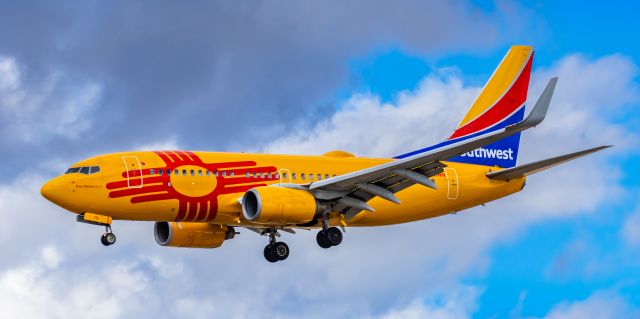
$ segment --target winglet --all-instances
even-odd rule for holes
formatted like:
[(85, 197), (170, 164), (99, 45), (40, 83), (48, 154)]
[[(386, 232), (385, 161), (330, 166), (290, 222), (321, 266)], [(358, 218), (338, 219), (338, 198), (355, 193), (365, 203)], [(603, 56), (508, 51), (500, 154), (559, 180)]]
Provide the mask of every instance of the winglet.
[(522, 128), (522, 127), (527, 128), (534, 127), (541, 123), (545, 119), (554, 91), (558, 78), (553, 76), (549, 81), (543, 92), (536, 103), (534, 107), (527, 117), (521, 122), (513, 126), (515, 127)]

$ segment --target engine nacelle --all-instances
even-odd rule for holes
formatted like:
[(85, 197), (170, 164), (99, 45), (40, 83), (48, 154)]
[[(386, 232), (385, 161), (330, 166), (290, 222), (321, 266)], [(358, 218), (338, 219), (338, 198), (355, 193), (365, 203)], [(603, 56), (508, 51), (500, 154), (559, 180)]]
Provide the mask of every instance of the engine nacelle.
[(171, 222), (156, 222), (154, 226), (154, 236), (157, 243), (162, 246), (200, 248), (216, 248), (221, 246), (225, 239), (230, 239), (234, 237), (235, 233), (232, 227), (228, 227), (224, 226), (206, 223), (188, 222), (181, 223)]
[(318, 205), (317, 201), (312, 194), (304, 190), (295, 189), (273, 186), (263, 186), (251, 189), (245, 193), (242, 199), (242, 209), (244, 218), (252, 222), (260, 224), (266, 223), (287, 224), (300, 224), (312, 221), (318, 210)]

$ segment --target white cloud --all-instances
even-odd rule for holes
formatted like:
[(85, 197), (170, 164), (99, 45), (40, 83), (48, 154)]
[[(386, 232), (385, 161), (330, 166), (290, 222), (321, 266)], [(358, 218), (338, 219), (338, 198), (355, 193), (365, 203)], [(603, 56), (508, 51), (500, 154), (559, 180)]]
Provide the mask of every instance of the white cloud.
[(477, 300), (481, 292), (478, 288), (472, 287), (459, 287), (457, 288), (452, 288), (449, 293), (443, 296), (425, 301), (419, 300), (415, 300), (405, 307), (397, 309), (393, 309), (377, 318), (382, 319), (418, 319), (422, 318), (441, 319), (455, 319), (470, 318), (477, 308)]
[(4, 133), (26, 142), (34, 142), (48, 139), (52, 136), (59, 136), (70, 139), (76, 139), (92, 127), (91, 114), (96, 108), (101, 96), (101, 86), (96, 83), (79, 79), (73, 79), (67, 74), (58, 70), (50, 72), (43, 79), (32, 83), (26, 81), (23, 72), (15, 58), (0, 55), (0, 116), (4, 123)]
[(554, 306), (552, 310), (543, 318), (547, 319), (580, 319), (584, 318), (597, 319), (630, 319), (640, 317), (640, 309), (630, 304), (623, 298), (615, 292), (605, 291), (600, 291), (593, 294), (586, 299), (581, 301), (571, 302), (564, 302), (558, 305)]
[(135, 147), (136, 150), (150, 151), (159, 150), (175, 150), (179, 149), (178, 143), (177, 142), (175, 136), (174, 136), (165, 140), (153, 142), (153, 143), (146, 144)]

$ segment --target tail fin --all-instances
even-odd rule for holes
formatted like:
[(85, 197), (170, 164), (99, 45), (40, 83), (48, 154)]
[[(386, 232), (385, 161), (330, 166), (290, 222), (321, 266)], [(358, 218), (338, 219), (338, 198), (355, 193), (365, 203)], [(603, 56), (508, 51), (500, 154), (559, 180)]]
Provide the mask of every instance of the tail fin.
[[(502, 128), (523, 121), (533, 57), (533, 48), (529, 46), (512, 46), (483, 89), (480, 94), (448, 140), (464, 140)], [(475, 150), (450, 159), (451, 161), (509, 168), (516, 165), (520, 137), (519, 133)]]

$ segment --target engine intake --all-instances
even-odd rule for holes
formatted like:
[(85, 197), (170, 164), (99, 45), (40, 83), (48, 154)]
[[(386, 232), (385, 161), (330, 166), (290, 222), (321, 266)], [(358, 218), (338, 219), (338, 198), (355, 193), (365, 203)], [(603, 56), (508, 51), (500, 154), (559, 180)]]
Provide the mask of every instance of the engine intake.
[(257, 223), (299, 224), (306, 223), (312, 220), (316, 214), (319, 206), (317, 200), (308, 191), (274, 186), (263, 186), (254, 188), (246, 192), (242, 199), (242, 209), (244, 218), (252, 222)]
[(225, 239), (232, 239), (235, 234), (233, 228), (214, 224), (204, 223), (197, 223), (187, 222), (178, 224), (174, 222), (156, 222), (154, 226), (154, 236), (156, 241), (159, 245), (173, 247), (208, 248), (216, 248), (221, 246)]

